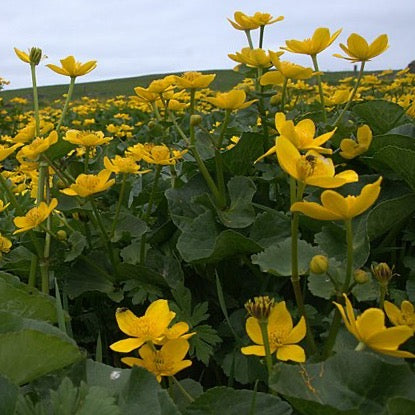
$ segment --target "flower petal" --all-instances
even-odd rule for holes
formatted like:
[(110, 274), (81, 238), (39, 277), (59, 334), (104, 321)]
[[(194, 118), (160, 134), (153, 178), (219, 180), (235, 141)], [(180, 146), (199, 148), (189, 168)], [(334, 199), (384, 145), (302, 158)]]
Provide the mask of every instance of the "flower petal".
[(293, 328), (288, 336), (284, 341), (287, 344), (294, 344), (300, 342), (305, 337), (306, 333), (306, 324), (304, 316), (302, 316), (300, 320), (294, 328)]
[(380, 192), (380, 185), (382, 181), (382, 177), (378, 177), (380, 178), (375, 182), (367, 185), (362, 189), (361, 194), (354, 199), (354, 203), (351, 205), (350, 210), (351, 218), (359, 215), (368, 209), (374, 204), (378, 197)]
[(137, 349), (143, 345), (143, 340), (139, 338), (127, 338), (114, 343), (110, 345), (110, 347), (113, 351), (126, 353), (130, 352), (135, 349)]
[(396, 326), (402, 324), (401, 321), (401, 312), (399, 308), (394, 304), (388, 301), (384, 301), (384, 309), (390, 321)]
[(293, 328), (293, 323), (291, 315), (287, 309), (285, 301), (281, 301), (274, 306), (269, 316), (268, 321), (268, 332), (271, 333), (275, 331), (279, 332), (282, 331), (286, 333), (290, 333)]
[(246, 322), (246, 331), (251, 340), (255, 343), (261, 345), (263, 344), (263, 339), (261, 329), (259, 323), (257, 319), (253, 317), (249, 317)]
[(297, 345), (286, 345), (277, 349), (277, 351), (276, 355), (277, 359), (284, 361), (291, 360), (297, 362), (305, 362), (306, 359), (304, 350), (301, 346)]
[(251, 345), (251, 346), (242, 347), (241, 350), (242, 354), (247, 355), (265, 356), (265, 350), (264, 346), (255, 345)]
[(369, 308), (364, 311), (361, 315), (356, 318), (356, 328), (358, 333), (361, 340), (366, 343), (369, 338), (378, 333), (386, 330), (385, 323), (385, 319), (384, 312), (377, 308)]

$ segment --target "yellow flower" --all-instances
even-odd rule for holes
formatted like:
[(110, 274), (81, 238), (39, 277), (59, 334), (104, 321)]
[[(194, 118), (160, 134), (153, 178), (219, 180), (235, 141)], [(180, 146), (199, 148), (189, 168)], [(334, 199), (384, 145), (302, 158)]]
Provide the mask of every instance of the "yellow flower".
[(364, 153), (368, 150), (370, 145), (372, 141), (372, 132), (369, 126), (365, 124), (357, 129), (357, 141), (349, 138), (343, 139), (340, 144), (340, 148), (341, 150), (340, 154), (343, 158), (348, 159), (353, 159), (359, 155)]
[(269, 25), (284, 19), (283, 15), (275, 18), (271, 15), (267, 13), (256, 12), (253, 16), (249, 16), (240, 11), (236, 11), (234, 14), (234, 18), (235, 22), (229, 19), (227, 19), (235, 29), (240, 30), (251, 30), (259, 28), (261, 26)]
[(58, 140), (58, 134), (54, 129), (46, 138), (36, 137), (30, 144), (26, 145), (20, 149), (16, 156), (17, 159), (22, 159), (20, 158), (36, 161), (39, 155), (44, 152), (48, 150), (51, 145), (55, 144)]
[(410, 358), (415, 358), (415, 355), (406, 351), (398, 350), (399, 345), (403, 343), (413, 335), (412, 329), (404, 325), (388, 328), (386, 328), (384, 323), (385, 317), (384, 313), (381, 309), (375, 308), (370, 308), (364, 311), (361, 315), (356, 318), (350, 301), (345, 294), (343, 294), (346, 304), (345, 308), (341, 305), (335, 302), (334, 303), (340, 312), (348, 331), (355, 336), (357, 340), (377, 352), (380, 353), (397, 357)]
[(216, 78), (216, 74), (208, 74), (204, 75), (199, 72), (187, 72), (180, 76), (174, 76), (174, 82), (178, 88), (187, 89), (192, 89), (205, 88), (209, 86), (211, 82)]
[(15, 217), (13, 221), (16, 227), (21, 228), (13, 232), (13, 234), (24, 232), (35, 228), (49, 217), (49, 216), (56, 207), (58, 203), (57, 199), (53, 198), (50, 202), (50, 204), (43, 202), (28, 211), (25, 216), (21, 217)]
[(347, 183), (354, 182), (358, 180), (357, 174), (351, 170), (344, 171), (336, 175), (334, 166), (332, 160), (323, 156), (317, 152), (313, 150), (308, 151), (305, 155), (301, 155), (293, 143), (285, 136), (281, 136), (277, 140), (276, 150), (279, 163), (281, 168), (298, 181), (312, 186), (316, 186), (324, 188), (334, 188), (339, 187)]
[(415, 333), (415, 314), (414, 307), (412, 303), (406, 300), (402, 301), (400, 309), (392, 303), (388, 301), (384, 301), (384, 308), (387, 315), (392, 324), (396, 326), (406, 325), (412, 329), (413, 333)]
[(73, 129), (67, 131), (63, 139), (73, 144), (82, 146), (87, 147), (94, 147), (100, 145), (106, 144), (112, 140), (112, 137), (104, 137), (104, 133), (101, 131), (81, 131)]
[(12, 242), (7, 238), (1, 235), (1, 232), (0, 235), (0, 260), (1, 258), (1, 253), (7, 253), (9, 252), (12, 245)]
[(10, 202), (5, 204), (4, 205), (4, 201), (2, 200), (0, 200), (0, 213), (4, 211), (10, 204)]
[(76, 179), (75, 183), (64, 189), (60, 191), (69, 196), (75, 196), (86, 197), (106, 190), (110, 187), (115, 183), (115, 179), (108, 180), (110, 175), (111, 175), (111, 171), (104, 169), (96, 175), (92, 174), (80, 174)]
[(371, 207), (375, 202), (379, 196), (382, 177), (380, 177), (377, 181), (371, 184), (364, 186), (359, 196), (353, 196), (349, 195), (345, 197), (335, 191), (329, 190), (323, 192), (321, 196), (322, 205), (314, 202), (308, 202), (306, 201), (294, 203), (291, 207), (291, 211), (296, 212), (301, 212), (307, 216), (320, 220), (349, 220), (359, 215)]
[(23, 62), (28, 63), (34, 65), (38, 65), (42, 57), (42, 50), (39, 48), (34, 47), (30, 48), (28, 53), (24, 52), (20, 50), (15, 47), (14, 50), (16, 54)]
[(349, 57), (345, 57), (339, 54), (334, 54), (333, 56), (349, 60), (352, 62), (364, 62), (369, 60), (381, 54), (389, 47), (388, 42), (388, 36), (385, 34), (383, 34), (378, 37), (369, 45), (367, 41), (361, 36), (353, 32), (347, 39), (347, 48), (344, 44), (340, 43), (341, 48)]
[(55, 72), (62, 75), (69, 76), (73, 78), (84, 75), (90, 72), (95, 69), (97, 65), (95, 60), (84, 63), (79, 62), (75, 60), (74, 56), (69, 56), (59, 61), (61, 62), (61, 67), (51, 64), (45, 65)]
[(338, 89), (330, 96), (325, 98), (325, 105), (327, 106), (331, 106), (340, 105), (346, 103), (349, 99), (351, 94), (351, 90), (347, 88), (348, 89)]
[(298, 40), (286, 40), (286, 47), (281, 48), (290, 52), (309, 55), (314, 56), (321, 52), (331, 45), (334, 41), (339, 35), (341, 31), (341, 29), (338, 30), (331, 35), (328, 28), (319, 28), (315, 30), (312, 38), (308, 38), (302, 41)]
[(312, 68), (307, 68), (297, 64), (287, 61), (282, 61), (279, 59), (280, 53), (271, 51), (269, 51), (269, 55), (272, 63), (285, 78), (294, 79), (292, 80), (308, 79), (313, 76), (314, 73)]
[(173, 326), (165, 330), (161, 339), (162, 340), (155, 340), (154, 343), (158, 345), (162, 345), (169, 341), (180, 338), (186, 340), (196, 334), (196, 332), (188, 333), (189, 329), (189, 325), (185, 322), (180, 322), (173, 324)]
[(245, 64), (249, 67), (262, 68), (267, 68), (271, 66), (271, 60), (269, 56), (266, 51), (260, 48), (252, 49), (248, 47), (244, 47), (241, 51), (234, 54), (228, 54), (229, 58), (239, 63)]
[(162, 346), (160, 350), (153, 349), (150, 345), (146, 344), (139, 349), (139, 354), (141, 358), (127, 357), (121, 359), (121, 361), (129, 366), (137, 366), (142, 367), (154, 374), (160, 383), (162, 376), (171, 376), (188, 367), (192, 364), (191, 360), (183, 360), (185, 357), (189, 349), (189, 343), (183, 339), (176, 339), (168, 342)]
[(131, 147), (127, 148), (126, 154), (133, 157), (138, 161), (143, 160), (151, 164), (168, 165), (174, 165), (178, 159), (182, 158), (187, 151), (187, 150), (180, 151), (172, 150), (164, 144), (160, 145), (144, 144), (139, 143)]
[(235, 21), (230, 20), (229, 18), (227, 19), (236, 30), (251, 30), (256, 29), (260, 26), (259, 22), (254, 20), (249, 16), (240, 11), (236, 11), (234, 14), (234, 19)]
[(4, 160), (18, 148), (23, 144), (17, 143), (12, 146), (9, 147), (9, 146), (2, 144), (0, 144), (0, 161), (2, 161)]
[[(36, 134), (36, 127), (35, 120), (31, 120), (28, 125), (18, 131), (15, 137), (14, 135), (13, 141), (17, 143), (25, 143), (35, 138)], [(44, 121), (45, 120), (40, 120), (39, 133), (40, 136), (44, 136), (52, 130), (54, 126), (53, 123)]]
[(249, 107), (253, 103), (257, 101), (256, 99), (245, 102), (246, 98), (246, 94), (244, 90), (239, 89), (235, 89), (228, 92), (221, 93), (217, 93), (215, 97), (210, 98), (206, 98), (206, 100), (215, 106), (222, 109), (229, 110), (238, 110), (243, 109)]
[(104, 158), (104, 165), (107, 170), (116, 174), (122, 173), (139, 174), (144, 174), (151, 171), (150, 169), (140, 171), (140, 167), (141, 168), (133, 157), (123, 157), (116, 155), (111, 161), (106, 155)]
[[(268, 318), (267, 329), (270, 348), (271, 353), (276, 352), (277, 359), (284, 361), (291, 360), (297, 362), (305, 362), (305, 353), (302, 347), (296, 344), (304, 338), (306, 334), (306, 324), (303, 316), (297, 325), (293, 326), (292, 318), (286, 307), (285, 300), (273, 306)], [(241, 352), (246, 355), (250, 355), (265, 356), (265, 349), (260, 324), (258, 319), (254, 317), (249, 317), (246, 322), (246, 331), (251, 340), (257, 344), (241, 348)]]
[(147, 88), (139, 87), (135, 87), (134, 90), (136, 94), (140, 99), (141, 101), (151, 103), (157, 101), (159, 98), (159, 94), (153, 91), (149, 91)]
[(156, 343), (162, 341), (164, 335), (170, 323), (175, 316), (174, 312), (170, 311), (167, 300), (159, 299), (150, 304), (143, 316), (138, 317), (128, 309), (123, 308), (117, 309), (116, 314), (117, 323), (121, 331), (131, 337), (116, 342), (110, 345), (111, 349), (117, 352), (123, 352), (127, 353), (142, 346), (146, 342)]

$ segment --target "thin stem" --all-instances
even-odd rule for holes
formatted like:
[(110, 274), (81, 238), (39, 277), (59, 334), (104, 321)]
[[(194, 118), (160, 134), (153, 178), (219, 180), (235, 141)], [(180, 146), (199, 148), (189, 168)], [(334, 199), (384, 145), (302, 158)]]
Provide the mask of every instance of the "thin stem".
[(269, 339), (268, 332), (268, 321), (266, 320), (258, 320), (260, 327), (263, 341), (264, 345), (265, 354), (265, 358), (268, 374), (268, 376), (270, 376), (272, 371), (272, 357), (270, 349)]
[(265, 26), (263, 25), (260, 26), (259, 44), (259, 48), (262, 49), (263, 45), (264, 33)]
[(281, 105), (281, 111), (284, 112), (285, 108), (285, 102), (287, 91), (288, 78), (284, 78), (283, 86), (282, 88)]
[(60, 128), (61, 127), (67, 112), (71, 98), (73, 93), (75, 82), (76, 77), (71, 77), (70, 82), (68, 89), (67, 95), (63, 109), (57, 126), (55, 130), (59, 132)]
[(387, 291), (387, 284), (380, 283), (379, 285), (380, 291), (379, 304), (379, 308), (382, 309), (384, 308), (384, 303)]
[(31, 259), (30, 269), (28, 281), (28, 286), (31, 287), (35, 287), (36, 285), (36, 273), (38, 262), (38, 258), (36, 255), (32, 254)]
[(349, 100), (338, 117), (335, 121), (333, 125), (333, 127), (337, 127), (340, 122), (342, 119), (345, 113), (349, 108), (356, 94), (362, 78), (364, 70), (365, 65), (365, 61), (362, 61), (358, 77), (355, 83), (354, 88), (349, 99)]
[[(148, 224), (152, 209), (154, 201), (158, 186), (159, 179), (161, 174), (162, 165), (157, 165), (154, 178), (153, 185), (149, 199), (146, 211), (142, 219)], [(146, 235), (145, 231), (141, 237), (140, 246), (140, 264), (145, 264), (145, 254)]]
[(353, 236), (352, 221), (353, 220), (349, 219), (345, 221), (346, 232), (347, 254), (346, 276), (342, 291), (347, 294), (352, 279), (353, 267)]
[(182, 394), (187, 398), (190, 403), (194, 402), (194, 398), (190, 395), (180, 383), (174, 376), (175, 375), (170, 376), (170, 377), (174, 382)]
[(126, 173), (123, 173), (121, 187), (118, 201), (113, 221), (111, 229), (110, 238), (110, 239), (113, 237), (117, 223), (119, 216), (121, 207), (125, 192), (127, 175)]
[(327, 116), (325, 106), (325, 102), (324, 95), (321, 78), (317, 59), (317, 55), (311, 55), (311, 56), (316, 74), (320, 98), (320, 102), (322, 107), (323, 118), (324, 122), (327, 122)]
[(365, 343), (361, 342), (360, 341), (354, 350), (356, 351), (360, 351), (364, 350), (366, 346)]
[(248, 30), (244, 30), (245, 33), (247, 38), (250, 49), (254, 49), (254, 48), (251, 35), (249, 28)]
[(40, 123), (39, 110), (38, 93), (37, 89), (36, 72), (36, 65), (33, 63), (30, 64), (33, 90), (34, 113), (35, 123), (35, 136), (39, 136), (40, 134)]

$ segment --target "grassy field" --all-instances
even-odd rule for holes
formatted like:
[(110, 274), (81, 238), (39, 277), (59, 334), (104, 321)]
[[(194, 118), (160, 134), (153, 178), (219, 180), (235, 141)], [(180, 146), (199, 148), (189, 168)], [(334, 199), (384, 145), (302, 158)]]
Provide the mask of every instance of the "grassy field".
[[(147, 87), (152, 80), (160, 78), (167, 74), (154, 74), (143, 76), (92, 82), (80, 82), (76, 84), (74, 94), (74, 99), (86, 96), (100, 98), (109, 98), (121, 95), (134, 95), (134, 87), (139, 86)], [(201, 72), (208, 73), (217, 73), (216, 79), (211, 85), (212, 89), (225, 91), (230, 89), (244, 78), (242, 75), (231, 70), (210, 70)], [(39, 100), (44, 103), (56, 99), (60, 98), (67, 92), (68, 84), (59, 84), (61, 85), (44, 86), (38, 88), (39, 94)], [(32, 96), (32, 88), (24, 88), (22, 89), (7, 89), (0, 92), (0, 96), (3, 97), (6, 102), (13, 97), (22, 97), (31, 100)], [(335, 83), (340, 79), (355, 74), (351, 71), (347, 72), (326, 72), (323, 77), (323, 80), (329, 83)]]

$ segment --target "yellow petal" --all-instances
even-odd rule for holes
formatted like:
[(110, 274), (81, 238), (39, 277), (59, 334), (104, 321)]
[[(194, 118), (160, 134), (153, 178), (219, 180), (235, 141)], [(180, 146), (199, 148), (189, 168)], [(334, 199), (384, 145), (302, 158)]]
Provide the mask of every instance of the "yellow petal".
[(297, 202), (292, 205), (290, 210), (293, 212), (300, 212), (309, 217), (319, 220), (341, 220), (342, 218), (337, 214), (329, 210), (317, 203), (304, 201), (302, 202)]
[(327, 209), (335, 213), (342, 218), (346, 219), (350, 218), (348, 202), (346, 200), (342, 195), (337, 192), (331, 190), (327, 190), (322, 193), (321, 198), (322, 205)]
[(283, 341), (287, 344), (292, 344), (300, 342), (305, 336), (306, 334), (306, 323), (303, 315), (300, 320), (297, 324), (291, 331), (287, 338)]
[(369, 49), (369, 47), (367, 41), (361, 36), (355, 33), (352, 33), (347, 40), (347, 42), (348, 48), (351, 54), (352, 55), (357, 58), (361, 58), (366, 59), (368, 55)]
[(380, 191), (380, 185), (382, 181), (382, 177), (379, 177), (377, 181), (371, 184), (367, 185), (362, 189), (361, 194), (354, 199), (351, 205), (350, 212), (351, 216), (349, 217), (354, 217), (359, 215), (371, 207), (376, 201), (379, 195)]
[(121, 331), (130, 336), (137, 336), (137, 327), (140, 326), (140, 318), (138, 317), (128, 309), (117, 309), (116, 313), (116, 317), (117, 323)]
[(285, 345), (277, 349), (277, 351), (276, 355), (277, 359), (284, 361), (291, 360), (297, 362), (305, 362), (306, 359), (304, 350), (301, 346), (297, 345)]
[(401, 312), (399, 308), (395, 305), (392, 303), (388, 301), (384, 301), (384, 309), (390, 321), (396, 326), (396, 325), (400, 325), (401, 316)]
[(180, 339), (175, 339), (167, 342), (166, 344), (162, 346), (162, 352), (166, 359), (171, 360), (176, 362), (180, 361), (184, 358), (187, 353), (189, 349), (189, 344), (187, 340), (179, 338)]
[(384, 312), (377, 308), (369, 308), (364, 311), (361, 315), (357, 317), (356, 322), (356, 328), (359, 334), (361, 341), (365, 342), (374, 335), (385, 330), (386, 330), (384, 320)]
[(249, 317), (246, 322), (246, 331), (248, 335), (253, 342), (257, 344), (263, 344), (263, 339), (261, 329), (259, 323), (257, 319), (253, 317)]
[(377, 56), (385, 51), (388, 47), (388, 37), (386, 34), (382, 34), (371, 43), (369, 47), (369, 54), (370, 58), (376, 57)]
[(264, 346), (256, 345), (252, 345), (250, 346), (242, 347), (241, 350), (242, 354), (247, 355), (265, 356), (265, 351)]
[(137, 349), (143, 345), (143, 340), (142, 340), (138, 338), (127, 338), (129, 339), (124, 339), (114, 343), (110, 345), (110, 348), (114, 351), (127, 353), (135, 349)]
[(260, 80), (260, 84), (263, 86), (270, 85), (279, 85), (283, 84), (285, 79), (283, 75), (278, 71), (270, 71), (261, 76)]
[(287, 309), (285, 301), (281, 301), (274, 306), (269, 316), (268, 321), (268, 332), (271, 333), (275, 331), (282, 331), (286, 333), (290, 333), (293, 328), (293, 324), (291, 315)]
[(370, 347), (379, 350), (395, 350), (403, 343), (411, 337), (412, 337), (413, 333), (412, 329), (407, 326), (393, 326), (395, 327), (388, 328), (374, 334), (366, 340), (366, 344)]
[(299, 178), (297, 171), (297, 161), (302, 157), (296, 147), (292, 144), (290, 140), (284, 136), (280, 136), (277, 141), (277, 155), (280, 166), (285, 171), (291, 176), (298, 180)]

